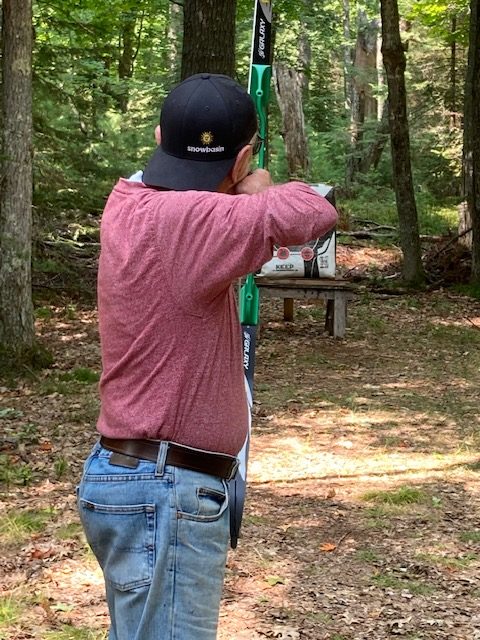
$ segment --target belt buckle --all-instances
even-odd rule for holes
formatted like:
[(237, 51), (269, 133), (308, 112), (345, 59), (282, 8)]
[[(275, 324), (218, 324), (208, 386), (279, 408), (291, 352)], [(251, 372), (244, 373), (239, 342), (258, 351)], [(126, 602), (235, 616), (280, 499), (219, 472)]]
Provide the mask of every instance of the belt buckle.
[(240, 465), (240, 461), (237, 457), (231, 468), (229, 475), (225, 480), (230, 481), (234, 479), (238, 471)]

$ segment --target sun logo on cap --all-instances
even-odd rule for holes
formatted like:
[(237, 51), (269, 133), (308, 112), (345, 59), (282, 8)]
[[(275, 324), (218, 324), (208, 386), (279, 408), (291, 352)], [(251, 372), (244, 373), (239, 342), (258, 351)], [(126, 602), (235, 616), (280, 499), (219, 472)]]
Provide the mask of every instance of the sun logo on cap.
[(210, 131), (206, 131), (201, 134), (200, 139), (203, 145), (208, 145), (212, 144), (213, 140), (213, 135)]

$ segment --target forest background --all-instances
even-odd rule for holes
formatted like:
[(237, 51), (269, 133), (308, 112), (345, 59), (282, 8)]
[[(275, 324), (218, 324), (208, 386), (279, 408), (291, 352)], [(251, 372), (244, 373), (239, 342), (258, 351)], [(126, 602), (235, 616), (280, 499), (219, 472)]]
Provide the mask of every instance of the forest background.
[[(478, 117), (479, 53), (478, 1), (461, 0), (407, 0), (358, 3), (348, 0), (325, 2), (279, 0), (275, 3), (273, 77), (274, 93), (270, 111), (270, 169), (276, 182), (294, 178), (336, 185), (341, 219), (340, 230), (348, 233), (367, 223), (397, 238), (403, 253), (402, 275), (409, 285), (425, 283), (421, 234), (454, 235), (459, 229), (460, 245), (472, 248), (471, 274), (474, 284), (480, 279), (478, 166), (480, 154)], [(193, 0), (181, 3), (158, 0), (59, 3), (34, 2), (32, 16), (30, 3), (4, 0), (2, 32), (3, 174), (0, 209), (2, 321), (0, 325), (0, 343), (12, 349), (33, 343), (30, 273), (32, 177), (33, 171), (33, 273), (54, 273), (67, 268), (45, 252), (45, 244), (98, 236), (98, 221), (108, 193), (119, 176), (127, 176), (143, 167), (153, 147), (153, 133), (162, 99), (179, 79), (198, 71), (226, 72), (246, 86), (248, 81), (252, 19), (252, 2)], [(464, 264), (455, 279), (465, 280)]]
[[(229, 556), (219, 635), (219, 640), (259, 640), (272, 637), (293, 640), (382, 640), (400, 635), (411, 640), (472, 639), (479, 637), (480, 506), (479, 455), (480, 289), (473, 268), (465, 210), (471, 205), (480, 223), (480, 150), (480, 35), (477, 0), (407, 2), (390, 0), (374, 3), (275, 0), (274, 74), (269, 119), (270, 167), (276, 182), (294, 177), (335, 185), (339, 214), (337, 263), (340, 275), (355, 281), (355, 299), (349, 303), (345, 341), (322, 336), (325, 307), (306, 300), (296, 306), (294, 322), (282, 322), (278, 301), (262, 301), (261, 338), (258, 344), (249, 489), (241, 543)], [(95, 284), (102, 208), (115, 181), (143, 167), (153, 148), (161, 101), (178, 79), (198, 70), (228, 71), (247, 87), (254, 0), (136, 0), (49, 2), (25, 0), (2, 0), (2, 167), (0, 187), (0, 619), (0, 640), (104, 640), (108, 625), (101, 573), (83, 537), (75, 502), (75, 485), (95, 436), (101, 363), (95, 306)], [(388, 78), (382, 62), (392, 62), (402, 80), (405, 57), (408, 157), (412, 162), (413, 227), (405, 225), (406, 200), (398, 196), (400, 178), (389, 145), (395, 119), (385, 108)], [(405, 286), (402, 223), (420, 243), (420, 278), (415, 287)], [(7, 365), (37, 338), (33, 364), (51, 365), (39, 371), (29, 361), (11, 376)]]
[[(165, 0), (121, 1), (102, 3), (85, 1), (73, 3), (34, 2), (34, 203), (37, 222), (47, 222), (63, 211), (100, 212), (111, 187), (119, 175), (127, 176), (143, 166), (151, 153), (161, 100), (181, 75), (182, 8)], [(379, 31), (379, 5), (342, 2), (296, 2), (280, 0), (275, 3), (275, 62), (305, 73), (303, 104), (308, 142), (308, 165), (300, 168), (306, 179), (344, 186), (351, 153), (351, 115), (345, 87), (352, 77), (378, 104), (377, 114), (370, 109), (365, 119), (362, 143), (366, 147), (378, 137), (378, 122), (386, 95), (385, 79), (376, 54)], [(462, 130), (463, 93), (468, 35), (468, 5), (466, 0), (425, 2), (402, 2), (401, 7), (403, 41), (408, 43), (407, 87), (409, 103), (413, 169), (423, 232), (445, 231), (457, 226), (457, 206), (461, 200)], [(343, 211), (395, 222), (391, 161), (387, 148), (375, 169), (350, 176), (348, 199), (342, 198)], [(246, 87), (249, 65), (253, 2), (243, 0), (237, 3), (236, 36), (236, 79)], [(277, 181), (290, 178), (282, 135), (284, 128), (277, 99), (273, 96), (270, 115), (270, 169)], [(364, 50), (370, 54), (373, 41), (376, 67), (355, 65), (352, 51), (361, 35), (371, 38)], [(349, 10), (349, 27), (344, 23)]]

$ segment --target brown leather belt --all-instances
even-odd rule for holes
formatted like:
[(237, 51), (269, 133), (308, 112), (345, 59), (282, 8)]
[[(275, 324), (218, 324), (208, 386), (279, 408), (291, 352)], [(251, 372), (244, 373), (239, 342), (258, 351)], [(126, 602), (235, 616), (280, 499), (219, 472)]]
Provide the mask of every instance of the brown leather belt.
[[(165, 464), (188, 469), (212, 475), (228, 480), (234, 477), (238, 468), (238, 458), (229, 455), (206, 451), (167, 441), (168, 445)], [(101, 436), (100, 443), (103, 447), (122, 456), (123, 466), (137, 467), (139, 459), (157, 462), (161, 441), (142, 439), (114, 439)], [(115, 464), (114, 460), (110, 461)]]

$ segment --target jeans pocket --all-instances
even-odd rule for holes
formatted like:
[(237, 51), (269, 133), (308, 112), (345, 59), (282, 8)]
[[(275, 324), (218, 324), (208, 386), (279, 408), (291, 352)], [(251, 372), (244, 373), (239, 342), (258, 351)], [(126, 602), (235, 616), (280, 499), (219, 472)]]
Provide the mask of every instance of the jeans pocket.
[(181, 490), (177, 486), (177, 517), (200, 522), (214, 522), (221, 518), (223, 514), (228, 507), (228, 493), (225, 481), (215, 478), (211, 478), (199, 483), (192, 483), (186, 486), (184, 484)]
[(141, 587), (147, 586), (151, 583), (155, 560), (155, 504), (122, 505), (98, 504), (80, 497), (79, 502), (80, 515), (87, 540), (103, 571), (105, 578), (116, 588), (122, 591), (126, 591)]

